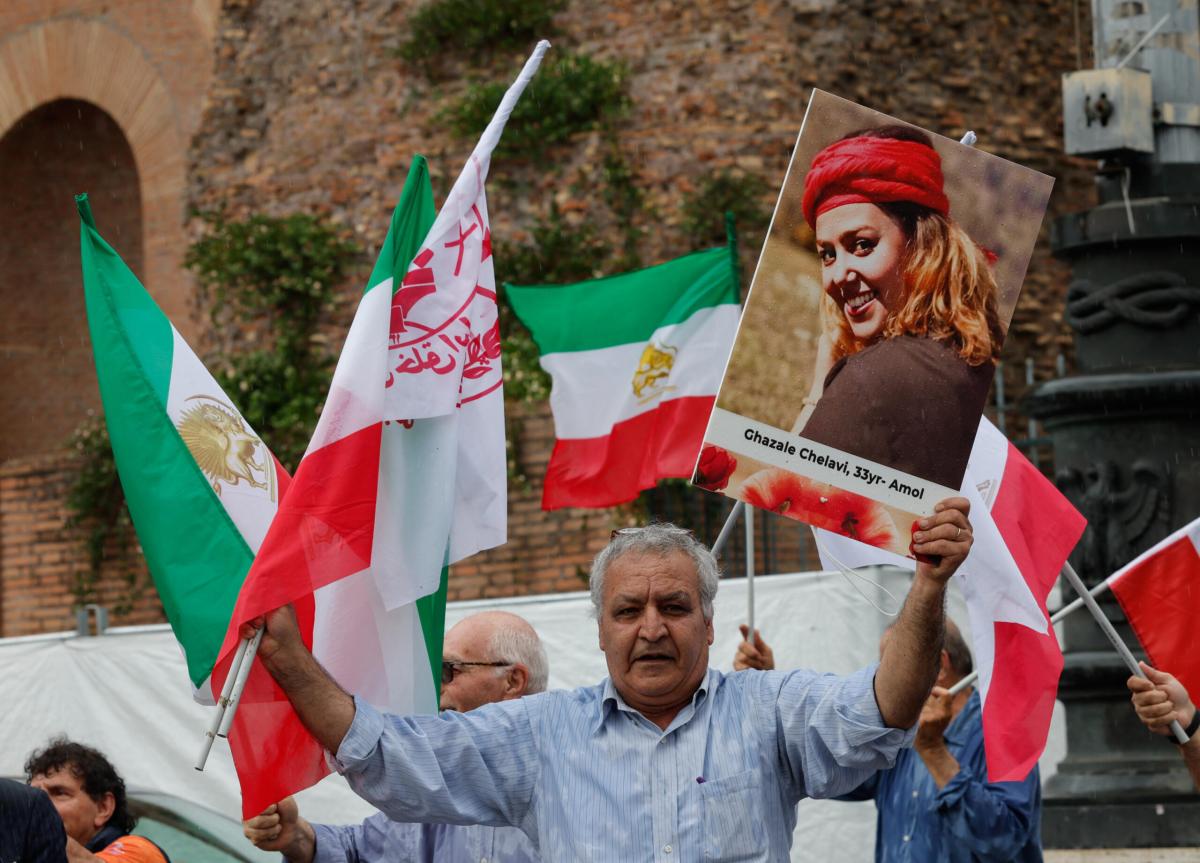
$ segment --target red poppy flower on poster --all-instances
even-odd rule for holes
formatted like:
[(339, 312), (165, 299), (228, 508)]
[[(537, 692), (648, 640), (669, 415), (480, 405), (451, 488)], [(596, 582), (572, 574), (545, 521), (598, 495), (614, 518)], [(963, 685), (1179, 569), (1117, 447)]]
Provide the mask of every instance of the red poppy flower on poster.
[(868, 498), (776, 468), (769, 468), (754, 473), (741, 484), (738, 496), (748, 504), (840, 534), (877, 547), (895, 549), (902, 539), (892, 517), (883, 505)]
[(729, 479), (737, 467), (737, 460), (726, 449), (707, 443), (701, 451), (692, 482), (697, 486), (713, 491), (721, 491), (727, 486)]

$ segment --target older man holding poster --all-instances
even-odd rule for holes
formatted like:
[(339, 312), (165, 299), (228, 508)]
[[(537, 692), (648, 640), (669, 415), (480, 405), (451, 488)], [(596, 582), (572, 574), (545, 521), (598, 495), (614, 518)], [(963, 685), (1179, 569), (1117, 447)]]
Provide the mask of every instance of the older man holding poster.
[(259, 656), (291, 700), (304, 724), (331, 753), (354, 789), (395, 820), (519, 826), (547, 860), (787, 860), (799, 799), (844, 794), (875, 771), (892, 765), (900, 748), (907, 745), (932, 682), (943, 643), (945, 585), (971, 547), (967, 501), (957, 498), (940, 503), (914, 536), (914, 550), (937, 561), (920, 564), (888, 647), (878, 664), (844, 677), (805, 671), (723, 674), (708, 667), (718, 573), (714, 557), (688, 532), (667, 524), (618, 531), (594, 562), (590, 587), (610, 677), (598, 685), (483, 706), (469, 713), (434, 716), (385, 716), (341, 690), (305, 649), (290, 608), (279, 609), (244, 630), (266, 626)]

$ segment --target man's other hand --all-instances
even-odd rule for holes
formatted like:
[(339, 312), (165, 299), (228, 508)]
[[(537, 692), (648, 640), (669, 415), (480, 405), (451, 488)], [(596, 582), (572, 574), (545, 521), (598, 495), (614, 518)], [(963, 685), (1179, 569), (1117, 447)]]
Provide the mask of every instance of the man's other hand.
[(759, 630), (755, 629), (753, 641), (750, 640), (748, 626), (744, 624), (739, 626), (743, 639), (738, 646), (733, 665), (735, 671), (750, 669), (765, 670), (771, 670), (775, 668), (773, 651), (762, 638)]
[(1177, 720), (1185, 729), (1192, 720), (1196, 710), (1185, 688), (1173, 675), (1156, 669), (1142, 661), (1140, 666), (1149, 679), (1132, 675), (1127, 681), (1127, 686), (1131, 692), (1131, 701), (1140, 720), (1155, 734), (1171, 735), (1170, 723)]
[(280, 852), (292, 863), (310, 863), (314, 855), (314, 835), (310, 824), (300, 817), (297, 802), (290, 796), (270, 806), (259, 815), (243, 822), (243, 833), (250, 842), (262, 850)]

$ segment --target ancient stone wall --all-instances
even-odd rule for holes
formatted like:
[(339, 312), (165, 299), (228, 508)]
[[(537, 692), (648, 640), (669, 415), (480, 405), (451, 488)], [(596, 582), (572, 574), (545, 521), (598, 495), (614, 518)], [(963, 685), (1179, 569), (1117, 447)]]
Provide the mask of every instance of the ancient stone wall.
[[(1088, 4), (1053, 0), (910, 0), (904, 3), (875, 0), (615, 0), (599, 4), (572, 0), (556, 20), (555, 46), (627, 64), (632, 107), (616, 128), (617, 140), (646, 199), (633, 220), (642, 232), (637, 251), (647, 264), (691, 251), (681, 225), (680, 202), (707, 173), (726, 166), (757, 174), (767, 182), (760, 203), (768, 211), (784, 173), (811, 87), (818, 87), (953, 137), (974, 128), (981, 148), (1056, 176), (1050, 217), (1086, 207), (1092, 200), (1091, 165), (1061, 155), (1059, 80), (1090, 54)], [(433, 83), (396, 58), (415, 0), (224, 0), (195, 0), (186, 27), (165, 25), (168, 36), (192, 41), (153, 50), (142, 92), (146, 126), (129, 125), (119, 103), (108, 109), (132, 143), (143, 185), (155, 178), (166, 191), (144, 198), (147, 274), (170, 269), (161, 237), (175, 236), (175, 274), (184, 244), (199, 226), (181, 230), (186, 209), (225, 207), (231, 216), (304, 212), (328, 215), (366, 249), (361, 267), (345, 284), (327, 325), (330, 339), (339, 345), (413, 153), (429, 156), (437, 196), (443, 196), (474, 142), (451, 136), (440, 113), (473, 79), (509, 80), (523, 58), (499, 55), (484, 63), (451, 57), (449, 75)], [(591, 558), (612, 529), (645, 515), (634, 508), (543, 513), (538, 504), (553, 429), (544, 406), (509, 407), (519, 459), (529, 485), (510, 491), (510, 543), (454, 569), (451, 596), (458, 598), (581, 588)], [(616, 247), (622, 236), (613, 212), (596, 201), (605, 143), (600, 133), (584, 133), (534, 160), (500, 156), (493, 164), (488, 196), (497, 238), (526, 241), (531, 223), (555, 204), (571, 224), (594, 226)], [(1045, 226), (1005, 350), (1013, 398), (1023, 390), (1023, 360), (1032, 357), (1044, 378), (1070, 342), (1060, 314), (1068, 273), (1048, 256)], [(26, 57), (29, 38), (39, 27), (82, 39), (81, 21), (136, 42), (162, 14), (153, 3), (104, 4), (61, 0), (10, 24), (0, 15), (0, 46), (17, 45)], [(196, 117), (190, 151), (182, 141), (172, 151), (186, 158), (186, 189), (172, 192), (170, 168), (148, 174), (143, 159)], [(801, 531), (777, 518), (771, 521), (779, 570), (811, 565), (811, 547)], [(215, 62), (200, 117), (194, 78), (163, 86), (149, 72), (193, 61), (198, 50)], [(172, 311), (203, 340), (200, 321), (186, 319), (186, 299), (174, 294)], [(35, 551), (10, 558), (42, 564)], [(170, 110), (178, 122), (155, 133)], [(0, 601), (11, 608), (11, 590)]]

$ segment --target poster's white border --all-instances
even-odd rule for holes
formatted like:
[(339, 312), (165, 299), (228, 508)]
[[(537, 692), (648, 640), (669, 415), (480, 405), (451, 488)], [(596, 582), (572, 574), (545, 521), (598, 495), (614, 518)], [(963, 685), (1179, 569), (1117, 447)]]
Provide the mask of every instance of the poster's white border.
[[(729, 451), (862, 496), (886, 505), (922, 516), (931, 515), (936, 504), (942, 500), (959, 495), (958, 491), (776, 428), (770, 425), (714, 406), (704, 438), (706, 444), (714, 444)], [(737, 497), (735, 488), (726, 491)]]

